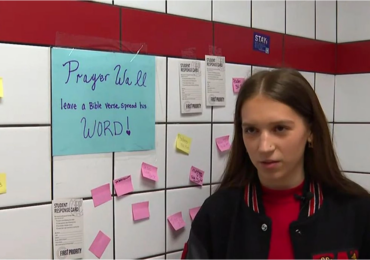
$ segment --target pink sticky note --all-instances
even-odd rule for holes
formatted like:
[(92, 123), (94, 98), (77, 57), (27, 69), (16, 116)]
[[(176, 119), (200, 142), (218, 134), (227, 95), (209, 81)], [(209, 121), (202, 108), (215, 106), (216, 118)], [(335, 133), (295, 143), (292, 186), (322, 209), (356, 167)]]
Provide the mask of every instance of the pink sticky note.
[(106, 248), (110, 242), (112, 240), (102, 232), (100, 230), (94, 240), (89, 249), (96, 257), (100, 259)]
[(151, 165), (143, 162), (141, 168), (142, 176), (146, 178), (154, 181), (158, 181), (157, 167)]
[(172, 227), (173, 227), (176, 231), (184, 227), (186, 224), (182, 217), (182, 212), (179, 212), (172, 215), (167, 218)]
[(132, 212), (133, 218), (135, 221), (147, 218), (149, 218), (150, 215), (149, 210), (149, 202), (147, 201), (145, 202), (143, 202), (132, 204)]
[(193, 221), (194, 219), (200, 208), (201, 207), (194, 207), (196, 208), (191, 208), (189, 211), (190, 216)]
[(232, 84), (234, 93), (238, 93), (240, 90), (241, 86), (244, 82), (246, 80), (243, 78), (233, 78), (232, 80)]
[(192, 166), (190, 170), (190, 175), (189, 177), (190, 181), (191, 181), (199, 185), (202, 185), (203, 183), (203, 181), (204, 171), (201, 170), (193, 166)]
[(131, 179), (131, 175), (127, 176), (117, 179), (113, 181), (114, 183), (115, 190), (117, 194), (117, 196), (121, 196), (125, 194), (129, 193), (133, 191), (133, 187)]
[(216, 138), (216, 142), (218, 149), (222, 152), (230, 149), (230, 145), (231, 147), (229, 140), (229, 135), (225, 136), (224, 136)]
[(94, 207), (96, 207), (112, 199), (110, 189), (110, 185), (109, 183), (96, 188), (95, 188), (91, 190), (92, 197), (93, 199)]

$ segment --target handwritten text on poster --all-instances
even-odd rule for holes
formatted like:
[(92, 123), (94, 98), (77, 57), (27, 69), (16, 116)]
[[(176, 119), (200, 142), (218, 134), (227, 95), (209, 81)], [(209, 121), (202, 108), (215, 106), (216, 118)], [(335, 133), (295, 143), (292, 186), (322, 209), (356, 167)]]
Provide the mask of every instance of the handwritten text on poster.
[(150, 56), (116, 53), (58, 48), (53, 48), (52, 53), (52, 121), (53, 155), (64, 155), (146, 150), (151, 150), (155, 148), (155, 57)]

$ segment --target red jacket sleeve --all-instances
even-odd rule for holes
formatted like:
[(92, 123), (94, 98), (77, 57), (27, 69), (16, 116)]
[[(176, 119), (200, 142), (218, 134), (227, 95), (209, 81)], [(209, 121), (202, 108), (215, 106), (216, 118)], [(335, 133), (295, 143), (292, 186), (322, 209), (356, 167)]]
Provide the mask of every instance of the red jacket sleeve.
[(187, 243), (185, 243), (183, 251), (181, 257), (181, 259), (186, 259), (187, 251)]

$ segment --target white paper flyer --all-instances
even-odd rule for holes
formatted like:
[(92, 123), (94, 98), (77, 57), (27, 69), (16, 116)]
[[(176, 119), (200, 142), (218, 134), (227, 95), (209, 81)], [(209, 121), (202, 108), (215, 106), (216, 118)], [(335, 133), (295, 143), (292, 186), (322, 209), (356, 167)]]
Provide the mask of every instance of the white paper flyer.
[(205, 55), (206, 79), (206, 106), (225, 106), (226, 103), (225, 98), (226, 94), (225, 73), (225, 57), (221, 56), (217, 56)]
[(179, 63), (180, 97), (181, 114), (197, 113), (201, 113), (203, 109), (202, 102), (202, 95), (201, 74), (200, 61), (181, 61)]
[(83, 210), (83, 199), (58, 199), (53, 201), (52, 205), (53, 215), (53, 239), (54, 255), (54, 259), (72, 259), (83, 258), (84, 253), (83, 242), (84, 231)]

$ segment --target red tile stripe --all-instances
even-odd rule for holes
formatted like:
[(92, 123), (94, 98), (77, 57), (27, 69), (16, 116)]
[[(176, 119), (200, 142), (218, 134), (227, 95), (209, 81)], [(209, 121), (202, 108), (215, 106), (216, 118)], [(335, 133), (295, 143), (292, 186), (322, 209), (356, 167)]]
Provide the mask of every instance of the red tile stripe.
[(145, 43), (149, 54), (164, 56), (181, 57), (188, 50), (193, 50), (193, 55), (199, 59), (204, 59), (204, 55), (209, 53), (209, 46), (212, 46), (212, 22), (171, 15), (164, 14), (135, 9), (122, 8), (122, 41), (132, 43)]
[[(210, 54), (213, 44), (221, 54), (225, 56), (227, 62), (270, 67), (292, 67), (300, 70), (336, 74), (370, 72), (370, 41), (338, 44), (320, 41), (233, 25), (225, 24), (154, 12), (121, 7), (93, 2), (69, 0), (71, 1), (0, 1), (0, 42), (28, 44), (46, 46), (55, 46), (129, 52), (135, 52), (140, 49), (142, 53), (164, 56), (176, 57), (191, 56), (198, 59), (204, 59), (204, 55)], [(253, 35), (255, 31), (268, 35), (270, 39), (270, 54), (265, 54), (253, 50)]]
[(284, 66), (288, 67), (292, 67), (299, 70), (320, 72), (325, 73), (335, 74), (335, 52), (336, 44), (327, 42), (304, 38), (295, 36), (285, 35), (284, 38)]
[(361, 41), (363, 42), (341, 43), (337, 45), (337, 69), (336, 73), (339, 74), (363, 73), (370, 73), (370, 41)]
[(23, 43), (36, 45), (59, 46), (105, 50), (119, 50), (120, 32), (120, 8), (110, 5), (97, 4), (79, 1), (0, 1), (0, 42)]

